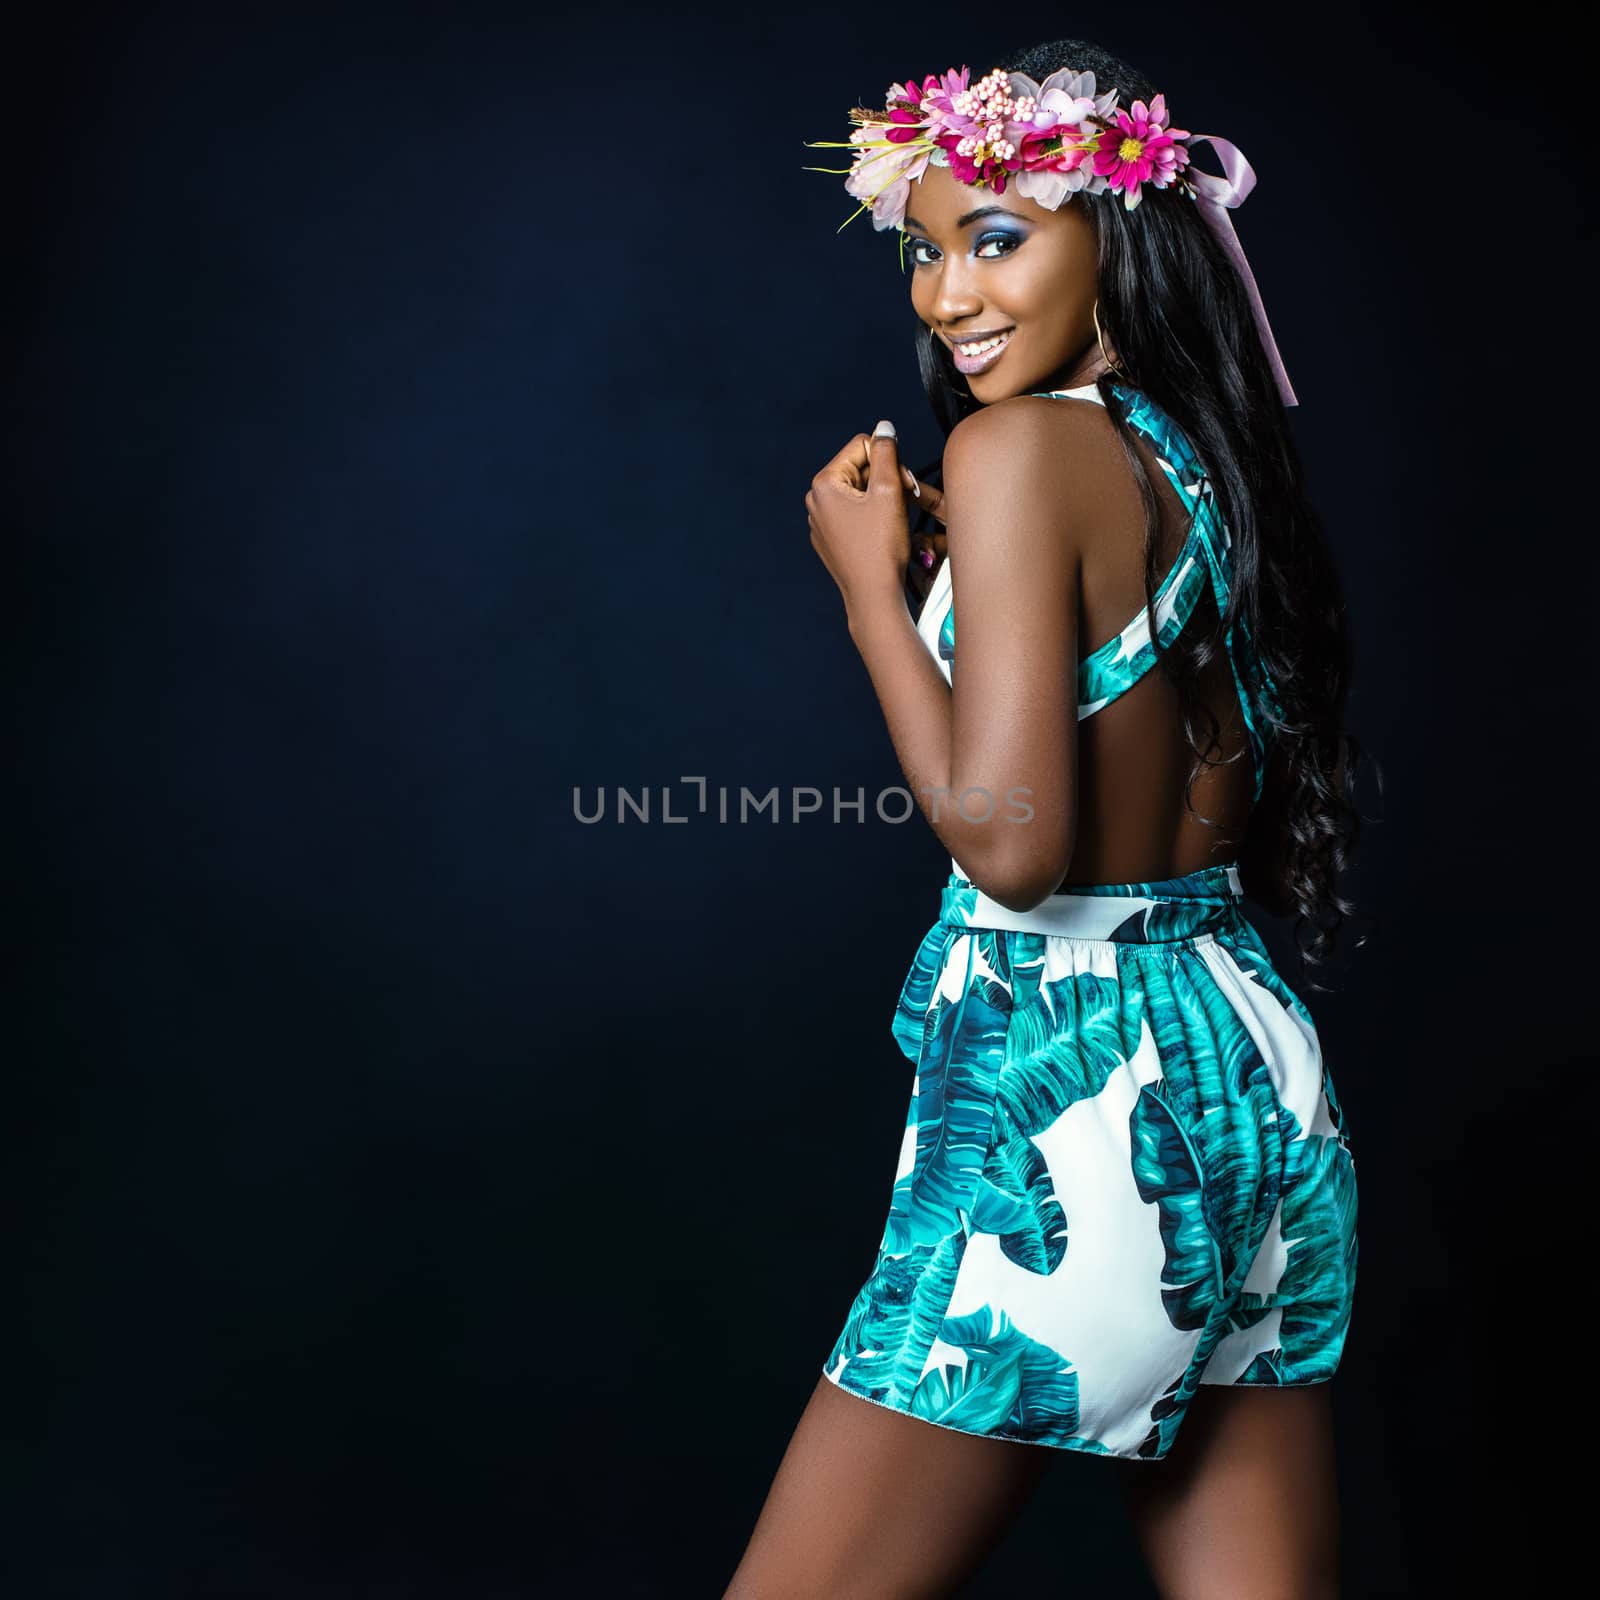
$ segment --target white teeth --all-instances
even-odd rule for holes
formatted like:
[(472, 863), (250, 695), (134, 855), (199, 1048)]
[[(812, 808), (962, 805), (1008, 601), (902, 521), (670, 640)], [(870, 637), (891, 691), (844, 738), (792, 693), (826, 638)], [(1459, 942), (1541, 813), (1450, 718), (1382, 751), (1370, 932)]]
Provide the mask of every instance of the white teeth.
[(1009, 337), (1009, 329), (1006, 333), (974, 343), (963, 343), (959, 346), (965, 355), (972, 356), (980, 355), (997, 347)]

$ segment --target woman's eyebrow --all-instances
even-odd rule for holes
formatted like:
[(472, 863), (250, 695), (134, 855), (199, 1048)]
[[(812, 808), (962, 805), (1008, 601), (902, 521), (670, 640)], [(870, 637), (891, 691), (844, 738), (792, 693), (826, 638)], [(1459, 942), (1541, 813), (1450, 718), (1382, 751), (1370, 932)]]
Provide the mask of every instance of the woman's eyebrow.
[[(954, 225), (958, 229), (963, 228), (980, 218), (992, 215), (1020, 216), (1022, 215), (1004, 206), (990, 204), (975, 209), (961, 216)], [(902, 218), (902, 226), (913, 227), (926, 231), (926, 225), (908, 215)]]

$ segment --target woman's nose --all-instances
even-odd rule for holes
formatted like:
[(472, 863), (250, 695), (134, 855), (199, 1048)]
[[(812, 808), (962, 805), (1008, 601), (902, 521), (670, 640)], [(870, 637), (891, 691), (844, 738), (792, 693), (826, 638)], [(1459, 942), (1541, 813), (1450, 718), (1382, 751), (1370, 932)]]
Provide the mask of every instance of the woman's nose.
[(940, 273), (932, 308), (936, 320), (942, 323), (951, 323), (972, 315), (981, 308), (981, 300), (966, 274), (956, 266), (947, 265)]

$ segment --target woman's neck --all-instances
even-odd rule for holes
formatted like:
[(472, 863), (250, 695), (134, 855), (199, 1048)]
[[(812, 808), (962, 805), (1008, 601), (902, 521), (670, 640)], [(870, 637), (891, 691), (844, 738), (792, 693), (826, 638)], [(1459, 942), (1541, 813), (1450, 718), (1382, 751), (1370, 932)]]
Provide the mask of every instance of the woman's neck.
[(1115, 375), (1115, 368), (1105, 359), (1096, 343), (1049, 383), (1048, 387), (1055, 389), (1079, 388), (1095, 382), (1103, 375)]

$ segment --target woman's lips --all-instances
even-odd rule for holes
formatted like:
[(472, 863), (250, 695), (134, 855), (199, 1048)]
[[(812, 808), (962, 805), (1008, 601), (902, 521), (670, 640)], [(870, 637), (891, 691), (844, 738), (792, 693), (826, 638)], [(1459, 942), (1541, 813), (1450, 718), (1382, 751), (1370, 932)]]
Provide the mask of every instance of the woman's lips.
[(958, 370), (965, 375), (974, 375), (985, 371), (997, 362), (1008, 346), (1015, 329), (1011, 328), (1004, 331), (998, 343), (992, 344), (986, 341), (979, 341), (981, 353), (969, 353), (970, 348), (953, 341), (951, 345), (953, 360)]

